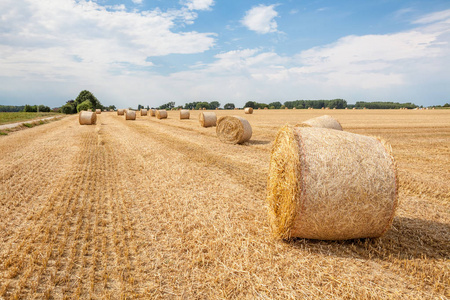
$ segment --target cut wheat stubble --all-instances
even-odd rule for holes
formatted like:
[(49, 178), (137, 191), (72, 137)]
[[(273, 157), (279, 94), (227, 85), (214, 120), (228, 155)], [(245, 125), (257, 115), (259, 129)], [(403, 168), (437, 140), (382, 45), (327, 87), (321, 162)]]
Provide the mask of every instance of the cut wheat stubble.
[(376, 138), (336, 130), (308, 127), (294, 127), (286, 125), (279, 130), (272, 149), (269, 173), (267, 203), (270, 223), (275, 236), (284, 239), (296, 237), (313, 239), (336, 240), (379, 237), (387, 231), (392, 223), (398, 200), (396, 165), (389, 145), (383, 141)]

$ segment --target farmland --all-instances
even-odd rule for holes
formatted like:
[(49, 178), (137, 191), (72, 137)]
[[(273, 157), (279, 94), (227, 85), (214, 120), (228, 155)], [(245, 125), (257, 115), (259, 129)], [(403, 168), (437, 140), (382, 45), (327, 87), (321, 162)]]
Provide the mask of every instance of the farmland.
[[(447, 299), (450, 294), (450, 111), (438, 110), (418, 111), (388, 110), (255, 110), (251, 116), (242, 111), (217, 111), (218, 115), (234, 114), (245, 117), (252, 125), (253, 137), (244, 145), (222, 144), (215, 135), (215, 128), (199, 127), (196, 111), (191, 111), (190, 120), (179, 120), (179, 112), (169, 111), (168, 119), (160, 120), (148, 115), (129, 122), (115, 113), (101, 113), (95, 126), (80, 126), (76, 115), (58, 121), (0, 137), (0, 298), (85, 298), (254, 299), (350, 298), (367, 299)], [(285, 242), (274, 239), (270, 233), (265, 204), (267, 178), (271, 146), (279, 127), (287, 123), (293, 124), (327, 113), (340, 121), (345, 131), (382, 137), (391, 144), (398, 167), (400, 203), (391, 229), (382, 238), (345, 241), (321, 241), (298, 239)]]

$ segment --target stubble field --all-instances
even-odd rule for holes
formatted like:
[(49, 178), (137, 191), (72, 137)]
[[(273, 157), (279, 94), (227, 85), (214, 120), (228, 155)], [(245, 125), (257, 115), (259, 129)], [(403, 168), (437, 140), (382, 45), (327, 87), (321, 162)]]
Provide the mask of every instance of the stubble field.
[[(179, 112), (171, 111), (167, 120), (138, 115), (136, 121), (128, 121), (114, 113), (101, 113), (95, 126), (80, 126), (76, 116), (0, 137), (0, 299), (36, 298), (187, 299), (418, 299), (448, 299), (450, 293), (450, 111), (334, 110), (256, 110), (252, 116), (240, 111), (217, 111), (218, 115), (234, 114), (246, 117), (254, 129), (252, 139), (244, 145), (222, 144), (215, 135), (215, 128), (200, 128), (196, 111), (191, 111), (191, 120), (178, 120)], [(293, 124), (328, 113), (338, 119), (346, 131), (382, 137), (392, 145), (399, 172), (399, 207), (391, 229), (382, 238), (345, 241), (320, 241), (300, 239), (285, 242), (273, 239), (270, 233), (265, 204), (267, 178), (271, 146), (278, 128), (287, 123)]]

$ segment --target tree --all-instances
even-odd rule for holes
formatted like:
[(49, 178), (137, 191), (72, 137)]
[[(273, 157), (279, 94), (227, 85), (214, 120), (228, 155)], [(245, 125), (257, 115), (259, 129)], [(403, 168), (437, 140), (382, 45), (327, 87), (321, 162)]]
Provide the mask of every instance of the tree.
[(274, 109), (279, 109), (282, 105), (283, 104), (278, 101), (275, 102), (269, 103), (269, 106), (272, 110), (272, 106)]
[(175, 107), (175, 102), (169, 102), (167, 103), (160, 106), (159, 105), (159, 109), (165, 109), (169, 110)]
[(210, 106), (208, 102), (198, 102), (195, 107), (196, 111), (197, 110), (205, 108), (206, 109), (210, 109)]
[(73, 114), (73, 105), (71, 104), (65, 104), (65, 105), (61, 107), (61, 112), (65, 114)]
[(252, 101), (249, 101), (245, 103), (244, 107), (250, 107), (254, 109), (257, 108), (256, 102)]
[(34, 104), (34, 106), (29, 105), (25, 105), (24, 110), (22, 111), (27, 112), (37, 112), (37, 108)]
[(50, 107), (42, 105), (39, 105), (39, 112), (50, 112), (51, 108), (50, 110)]
[(75, 100), (75, 107), (87, 100), (89, 100), (92, 104), (92, 108), (95, 109), (102, 109), (103, 107), (97, 98), (90, 92), (86, 90), (82, 90), (84, 91), (81, 91), (77, 98)]
[(220, 107), (220, 103), (217, 101), (213, 101), (209, 103), (209, 108), (211, 109), (215, 109)]
[(190, 103), (186, 103), (184, 107), (186, 109), (195, 109), (196, 105), (200, 102), (192, 102)]
[(234, 109), (235, 107), (236, 106), (232, 103), (228, 103), (224, 105), (224, 109), (230, 110), (228, 109)]
[(144, 109), (144, 105), (143, 107), (140, 103), (138, 106), (138, 109), (136, 110), (141, 111), (139, 110)]
[(93, 107), (92, 103), (88, 100), (85, 101), (81, 103), (82, 104), (77, 105), (77, 112), (84, 111), (86, 111), (93, 108)]

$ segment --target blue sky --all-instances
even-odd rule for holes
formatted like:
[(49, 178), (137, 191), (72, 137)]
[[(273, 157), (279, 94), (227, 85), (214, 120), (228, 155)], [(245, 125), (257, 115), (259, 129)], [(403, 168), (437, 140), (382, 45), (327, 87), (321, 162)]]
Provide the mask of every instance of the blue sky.
[(173, 100), (178, 105), (194, 101), (218, 101), (223, 105), (231, 101), (239, 106), (250, 100), (264, 103), (302, 99), (325, 99), (344, 98), (349, 103), (360, 101), (385, 101), (412, 102), (424, 106), (442, 104), (450, 101), (450, 1), (373, 0), (369, 1), (312, 1), (290, 0), (279, 1), (193, 0), (113, 0), (82, 1), (78, 0), (1, 0), (0, 5), (0, 104), (8, 105), (41, 104), (56, 107), (77, 96), (80, 91), (86, 89), (94, 93), (104, 105), (114, 104), (118, 107), (134, 107), (139, 104), (157, 106)]

